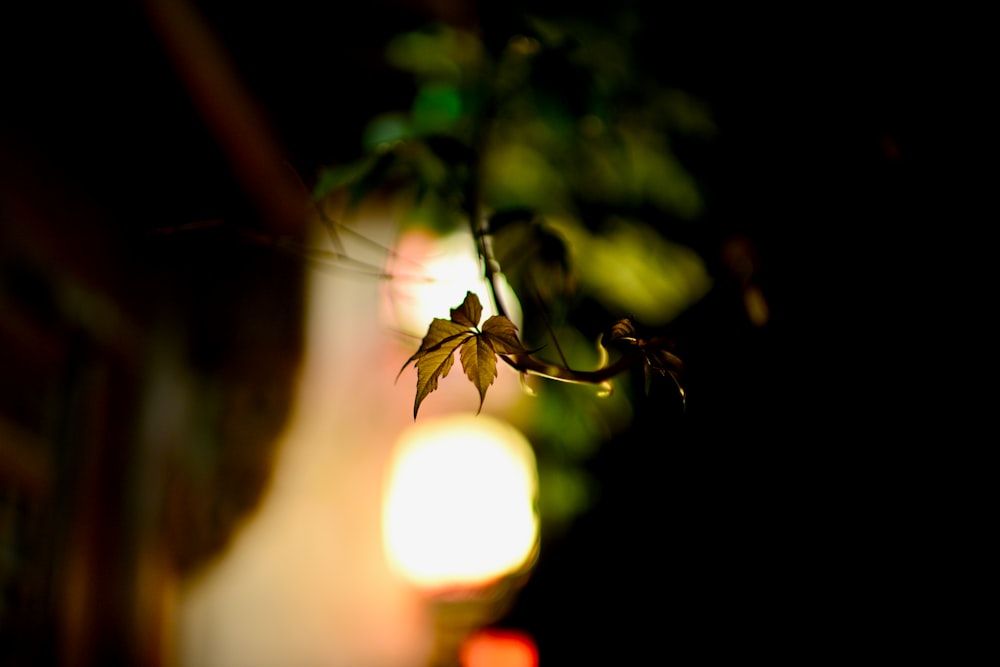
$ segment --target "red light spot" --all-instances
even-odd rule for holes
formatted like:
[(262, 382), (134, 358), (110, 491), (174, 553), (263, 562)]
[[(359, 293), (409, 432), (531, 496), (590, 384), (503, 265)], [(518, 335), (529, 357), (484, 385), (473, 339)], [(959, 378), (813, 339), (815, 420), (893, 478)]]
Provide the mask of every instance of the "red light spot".
[(531, 637), (525, 633), (511, 630), (483, 630), (471, 635), (464, 641), (460, 651), (460, 662), (462, 667), (539, 667), (538, 651)]

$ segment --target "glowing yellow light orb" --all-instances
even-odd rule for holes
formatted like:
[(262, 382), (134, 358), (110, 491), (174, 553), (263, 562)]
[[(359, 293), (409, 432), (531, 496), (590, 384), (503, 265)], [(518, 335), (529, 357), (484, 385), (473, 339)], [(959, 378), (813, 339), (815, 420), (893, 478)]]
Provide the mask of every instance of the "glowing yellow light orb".
[(536, 513), (537, 473), (533, 451), (524, 436), (513, 427), (486, 415), (455, 415), (415, 424), (399, 437), (390, 467), (383, 510), (383, 538), (390, 566), (418, 587), (433, 589), (480, 585), (521, 567), (532, 553), (538, 535), (538, 518)]

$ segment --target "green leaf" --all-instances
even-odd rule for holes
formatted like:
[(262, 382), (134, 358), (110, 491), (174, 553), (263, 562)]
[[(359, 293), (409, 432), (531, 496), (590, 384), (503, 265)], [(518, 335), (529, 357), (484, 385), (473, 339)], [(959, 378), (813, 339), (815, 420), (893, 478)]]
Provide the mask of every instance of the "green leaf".
[(433, 83), (427, 83), (420, 88), (414, 100), (411, 115), (414, 130), (419, 134), (451, 133), (462, 118), (462, 98), (457, 88), (451, 84)]
[(367, 123), (362, 133), (362, 146), (367, 151), (374, 151), (411, 138), (413, 133), (409, 118), (401, 112), (386, 112), (376, 116)]

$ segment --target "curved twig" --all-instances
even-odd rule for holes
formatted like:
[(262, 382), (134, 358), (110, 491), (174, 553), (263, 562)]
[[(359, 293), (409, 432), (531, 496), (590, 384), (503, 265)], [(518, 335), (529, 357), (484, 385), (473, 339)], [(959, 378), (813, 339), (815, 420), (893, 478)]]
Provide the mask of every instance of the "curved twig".
[[(621, 356), (612, 363), (591, 371), (577, 370), (561, 365), (539, 359), (530, 353), (514, 355), (499, 355), (507, 364), (519, 372), (558, 381), (580, 384), (600, 385), (636, 365), (647, 363), (651, 353), (665, 350), (669, 343), (666, 339), (654, 338), (646, 341), (638, 341), (624, 350)], [(668, 355), (677, 360), (672, 365), (678, 366), (674, 370), (680, 370), (680, 360)]]

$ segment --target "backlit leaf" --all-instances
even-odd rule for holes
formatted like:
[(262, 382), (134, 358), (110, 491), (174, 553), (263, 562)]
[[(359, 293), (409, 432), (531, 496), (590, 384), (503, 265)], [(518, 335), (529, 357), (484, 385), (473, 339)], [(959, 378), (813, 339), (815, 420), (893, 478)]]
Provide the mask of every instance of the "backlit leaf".
[(487, 319), (483, 325), (481, 336), (489, 340), (496, 353), (503, 354), (514, 354), (527, 352), (516, 334), (517, 328), (507, 317), (495, 315)]
[(451, 318), (452, 322), (472, 328), (477, 327), (482, 313), (482, 306), (477, 295), (469, 290), (462, 304), (456, 309), (451, 309)]
[[(453, 352), (470, 339), (475, 337), (475, 333), (464, 328), (462, 331), (445, 338), (425, 351), (416, 362), (418, 376), (417, 383), (417, 390), (414, 405), (414, 418), (416, 418), (419, 407), (425, 397), (438, 388), (438, 379), (446, 377), (454, 362)], [(442, 320), (435, 320), (435, 322), (445, 322)]]
[(487, 319), (480, 331), (477, 326), (482, 314), (482, 306), (477, 295), (469, 291), (460, 306), (451, 310), (451, 320), (434, 318), (419, 348), (400, 369), (397, 379), (410, 363), (416, 362), (418, 379), (414, 408), (414, 418), (416, 418), (420, 404), (432, 392), (437, 389), (439, 379), (447, 376), (454, 362), (454, 351), (459, 348), (463, 368), (467, 376), (480, 393), (480, 410), (487, 390), (497, 375), (497, 354), (518, 354), (526, 351), (517, 336), (516, 327), (507, 317), (495, 315)]
[(451, 321), (438, 318), (435, 318), (429, 327), (427, 333), (422, 341), (420, 348), (407, 360), (397, 375), (397, 380), (405, 368), (422, 357), (430, 350), (438, 346), (449, 337), (468, 331), (468, 326)]
[(634, 345), (637, 341), (637, 335), (635, 326), (630, 318), (623, 318), (615, 323), (612, 327), (608, 339), (608, 343), (621, 342)]
[(477, 389), (480, 396), (480, 411), (487, 390), (497, 376), (496, 353), (486, 336), (476, 335), (465, 340), (460, 353), (463, 369), (470, 380)]

